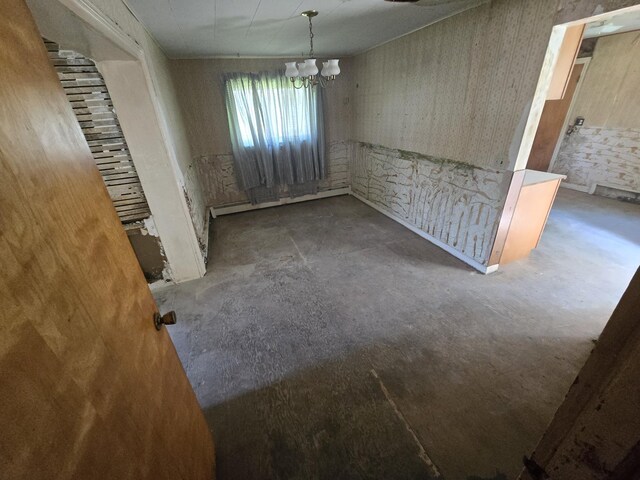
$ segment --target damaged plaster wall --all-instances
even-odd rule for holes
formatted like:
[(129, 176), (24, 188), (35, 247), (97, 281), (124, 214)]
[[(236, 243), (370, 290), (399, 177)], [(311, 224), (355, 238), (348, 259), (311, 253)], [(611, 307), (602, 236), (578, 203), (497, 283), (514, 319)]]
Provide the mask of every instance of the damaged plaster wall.
[[(285, 59), (204, 59), (200, 60), (171, 60), (170, 65), (175, 85), (179, 86), (177, 92), (187, 127), (188, 137), (191, 149), (193, 170), (201, 180), (204, 202), (208, 206), (217, 207), (236, 204), (249, 203), (245, 193), (238, 189), (233, 164), (233, 158), (223, 93), (222, 75), (226, 72), (252, 72), (282, 70)], [(327, 145), (328, 178), (319, 183), (321, 191), (343, 188), (351, 185), (349, 176), (351, 111), (349, 94), (351, 89), (349, 74), (351, 68), (349, 59), (342, 59), (341, 64), (343, 72), (325, 94), (325, 130)], [(288, 192), (285, 187), (281, 192), (281, 196), (287, 196)]]
[(395, 216), (417, 227), (434, 238), (458, 250), (468, 257), (482, 264), (489, 256), (493, 245), (494, 231), (486, 226), (497, 224), (502, 200), (503, 182), (506, 177), (499, 171), (391, 149), (363, 143), (355, 143), (352, 170), (352, 191)]
[(176, 162), (176, 176), (187, 199), (189, 210), (197, 237), (203, 252), (208, 238), (206, 229), (208, 211), (205, 204), (198, 175), (192, 173), (195, 168), (192, 162), (192, 156), (186, 131), (186, 127), (182, 112), (178, 104), (176, 87), (173, 82), (169, 69), (169, 61), (156, 42), (149, 34), (144, 27), (121, 0), (86, 0), (110, 19), (128, 36), (141, 46), (147, 55), (154, 85), (157, 93), (163, 119), (166, 125), (164, 129), (172, 155)]
[[(361, 190), (361, 195), (397, 217), (401, 210), (414, 213), (404, 219), (480, 263), (486, 264), (508, 188), (510, 174), (507, 170), (515, 161), (538, 78), (553, 25), (631, 5), (634, 1), (554, 0), (496, 0), (427, 27), (349, 59), (342, 59), (342, 74), (328, 92), (326, 119), (330, 176), (323, 186), (326, 190), (351, 185), (351, 170), (361, 176), (360, 159), (373, 162), (381, 150), (396, 152), (382, 155), (387, 162), (400, 164), (411, 155), (415, 174), (403, 184), (412, 193), (402, 196), (410, 203), (400, 210), (389, 199), (396, 198), (392, 177), (376, 178), (382, 168), (366, 167), (368, 186), (377, 183), (386, 187)], [(163, 103), (167, 119), (175, 119), (173, 142), (196, 230), (204, 231), (206, 206), (220, 206), (247, 202), (235, 183), (227, 122), (221, 87), (221, 74), (226, 71), (256, 71), (282, 68), (283, 59), (213, 59), (168, 61), (141, 25), (120, 1), (90, 0), (150, 53), (159, 90), (165, 92)], [(430, 185), (420, 192), (418, 185)], [(177, 94), (182, 120), (175, 99)], [(368, 150), (363, 144), (376, 145)]]
[[(640, 105), (638, 87), (640, 83), (640, 32), (636, 31), (603, 37), (599, 39), (572, 111), (572, 117), (584, 117), (584, 126), (565, 136), (552, 169), (554, 173), (567, 175), (567, 184), (578, 189), (600, 193), (596, 186), (601, 185), (624, 191), (640, 192)], [(604, 194), (610, 189), (603, 189)]]
[[(194, 159), (195, 170), (199, 176), (204, 189), (204, 195), (206, 206), (218, 207), (248, 203), (249, 201), (244, 191), (239, 189), (236, 178), (232, 152), (223, 154), (217, 154), (203, 155)], [(319, 191), (326, 191), (348, 187), (351, 183), (350, 174), (351, 143), (346, 141), (336, 141), (329, 143), (326, 151), (328, 166), (328, 177), (319, 183)], [(288, 196), (287, 186), (283, 186), (280, 192), (281, 197)]]
[(125, 226), (125, 230), (132, 247), (135, 253), (146, 280), (153, 285), (161, 285), (166, 283), (172, 281), (172, 274), (170, 266), (168, 262), (158, 233), (152, 216), (149, 217), (140, 222), (136, 222)]

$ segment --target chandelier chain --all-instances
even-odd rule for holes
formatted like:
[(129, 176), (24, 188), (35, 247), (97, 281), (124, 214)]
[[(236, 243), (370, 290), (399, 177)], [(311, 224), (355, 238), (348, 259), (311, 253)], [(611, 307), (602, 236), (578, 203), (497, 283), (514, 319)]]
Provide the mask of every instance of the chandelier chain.
[(313, 58), (314, 53), (313, 46), (313, 39), (314, 35), (312, 29), (312, 19), (310, 15), (308, 18), (309, 22), (310, 42), (310, 50), (309, 57), (312, 58)]
[(298, 89), (316, 87), (325, 88), (332, 84), (335, 79), (340, 73), (340, 69), (338, 65), (338, 59), (330, 59), (322, 63), (322, 69), (319, 70), (314, 52), (314, 46), (313, 42), (314, 38), (312, 18), (318, 15), (317, 10), (309, 10), (301, 13), (301, 15), (307, 17), (309, 24), (309, 57), (301, 63), (293, 61), (289, 62), (285, 62), (285, 75), (289, 80), (294, 88)]

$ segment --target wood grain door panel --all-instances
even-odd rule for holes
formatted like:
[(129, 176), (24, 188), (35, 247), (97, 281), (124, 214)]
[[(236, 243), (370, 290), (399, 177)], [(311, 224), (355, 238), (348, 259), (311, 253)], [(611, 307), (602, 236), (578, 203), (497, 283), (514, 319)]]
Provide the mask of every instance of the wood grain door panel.
[(23, 0), (6, 0), (0, 3), (0, 246), (0, 306), (2, 334), (0, 338), (0, 470), (3, 478), (199, 479), (212, 478), (213, 446), (207, 425), (166, 330), (156, 331), (151, 320), (156, 306), (75, 117), (49, 61), (37, 28)]

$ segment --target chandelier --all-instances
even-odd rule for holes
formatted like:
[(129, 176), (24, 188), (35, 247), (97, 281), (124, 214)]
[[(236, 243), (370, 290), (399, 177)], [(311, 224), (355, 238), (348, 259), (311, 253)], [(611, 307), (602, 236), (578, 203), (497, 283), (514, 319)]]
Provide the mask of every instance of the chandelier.
[(319, 71), (314, 57), (313, 44), (312, 18), (318, 15), (318, 11), (313, 10), (301, 12), (301, 15), (307, 17), (309, 22), (310, 49), (308, 58), (303, 62), (296, 64), (296, 62), (286, 62), (285, 75), (296, 89), (314, 87), (320, 85), (323, 89), (332, 82), (341, 71), (338, 65), (339, 59), (332, 59), (325, 61), (319, 75)]

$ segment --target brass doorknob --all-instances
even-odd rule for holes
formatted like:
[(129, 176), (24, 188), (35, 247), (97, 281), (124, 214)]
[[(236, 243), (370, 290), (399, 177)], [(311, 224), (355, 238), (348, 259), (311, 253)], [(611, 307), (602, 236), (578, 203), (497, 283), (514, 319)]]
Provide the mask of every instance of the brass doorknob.
[(154, 322), (156, 330), (160, 330), (163, 325), (172, 325), (176, 324), (177, 320), (176, 315), (174, 311), (170, 311), (161, 316), (159, 312), (154, 312)]

